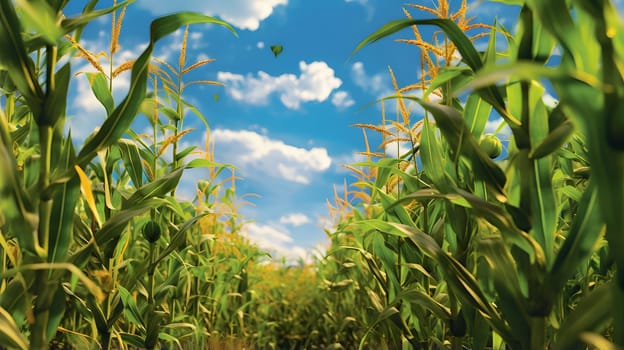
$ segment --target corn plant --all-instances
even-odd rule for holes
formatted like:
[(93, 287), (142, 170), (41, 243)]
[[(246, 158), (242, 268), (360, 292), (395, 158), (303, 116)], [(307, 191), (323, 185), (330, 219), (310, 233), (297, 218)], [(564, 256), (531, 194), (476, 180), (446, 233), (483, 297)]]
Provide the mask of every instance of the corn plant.
[[(378, 208), (338, 231), (355, 236), (364, 256), (369, 253), (377, 264), (369, 268), (378, 281), (381, 295), (371, 296), (371, 301), (379, 306), (379, 319), (388, 320), (399, 333), (390, 341), (426, 347), (442, 342), (459, 349), (464, 343), (478, 349), (507, 345), (513, 349), (572, 348), (603, 344), (606, 336), (621, 346), (621, 269), (614, 274), (613, 265), (620, 267), (618, 226), (622, 181), (619, 171), (620, 133), (617, 110), (621, 83), (619, 21), (616, 10), (610, 2), (559, 1), (522, 1), (517, 33), (509, 37), (507, 53), (497, 53), (495, 32), (507, 33), (504, 28), (494, 25), (486, 51), (479, 52), (465, 32), (469, 27), (460, 20), (464, 1), (457, 15), (448, 16), (449, 2), (439, 0), (435, 18), (398, 20), (386, 24), (359, 44), (355, 50), (410, 26), (417, 37), (411, 41), (422, 48), (421, 65), (428, 69), (421, 84), (414, 85), (424, 91), (422, 98), (403, 93), (411, 88), (397, 89), (399, 104), (418, 102), (426, 111), (415, 139), (408, 125), (403, 127), (413, 148), (403, 159), (414, 159), (412, 171), (401, 166), (401, 159), (383, 159), (358, 165), (376, 168), (376, 180), (367, 186), (373, 191), (370, 206)], [(501, 117), (512, 132), (504, 160), (494, 161), (503, 146), (483, 131), (490, 116)], [(426, 44), (417, 30), (423, 26), (436, 26), (445, 38)], [(546, 104), (544, 79), (550, 81), (559, 100), (557, 105)], [(423, 328), (423, 316), (436, 319), (432, 333)], [(551, 58), (556, 47), (563, 52), (560, 63)], [(439, 57), (444, 66), (432, 63), (428, 51)], [(448, 53), (457, 50), (459, 60), (453, 64)], [(436, 49), (435, 43), (445, 43), (444, 50)], [(437, 102), (431, 102), (431, 94), (438, 94)]]
[[(71, 78), (71, 64), (66, 58), (73, 56), (83, 28), (94, 19), (128, 5), (124, 2), (102, 10), (93, 10), (98, 1), (90, 1), (79, 16), (67, 19), (62, 13), (68, 1), (2, 2), (0, 14), (0, 69), (2, 76), (2, 101), (0, 161), (4, 170), (0, 180), (2, 217), (0, 229), (6, 270), (2, 272), (2, 296), (0, 300), (3, 327), (0, 335), (3, 344), (22, 349), (43, 349), (55, 335), (66, 310), (65, 298), (76, 298), (78, 309), (93, 318), (104, 349), (110, 340), (111, 326), (122, 312), (138, 330), (139, 336), (126, 335), (125, 339), (149, 348), (153, 348), (159, 336), (161, 312), (155, 308), (153, 282), (147, 289), (148, 307), (144, 314), (151, 318), (143, 321), (128, 289), (135, 288), (136, 279), (124, 285), (117, 283), (119, 268), (114, 262), (121, 262), (133, 231), (127, 229), (128, 223), (151, 208), (160, 208), (151, 214), (176, 213), (177, 219), (166, 222), (170, 242), (157, 254), (150, 246), (148, 263), (133, 267), (129, 262), (125, 266), (135, 277), (146, 271), (151, 272), (160, 261), (183, 243), (186, 233), (200, 217), (186, 215), (182, 207), (165, 197), (176, 187), (184, 167), (177, 167), (164, 176), (144, 180), (139, 151), (135, 144), (120, 140), (132, 123), (146, 97), (150, 59), (156, 42), (185, 24), (210, 23), (233, 29), (225, 22), (195, 13), (178, 13), (154, 20), (151, 25), (149, 45), (132, 65), (130, 89), (122, 101), (115, 103), (110, 90), (114, 74), (96, 73), (89, 76), (93, 91), (106, 109), (106, 121), (86, 139), (80, 150), (76, 150), (70, 133), (64, 134), (68, 88)], [(115, 170), (126, 175), (117, 178), (119, 190), (111, 188)], [(80, 270), (88, 266), (92, 269), (93, 280)], [(96, 179), (103, 188), (96, 192), (92, 185)], [(160, 229), (155, 221), (151, 228), (152, 233)]]

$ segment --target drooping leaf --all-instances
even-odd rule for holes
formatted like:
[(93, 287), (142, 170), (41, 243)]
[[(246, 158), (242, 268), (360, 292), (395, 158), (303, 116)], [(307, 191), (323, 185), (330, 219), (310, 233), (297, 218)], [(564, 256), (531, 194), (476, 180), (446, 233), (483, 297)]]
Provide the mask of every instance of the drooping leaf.
[(19, 328), (12, 317), (4, 308), (0, 307), (0, 343), (7, 346), (18, 349), (25, 350), (29, 349), (29, 344), (26, 338), (22, 334), (19, 329)]
[(574, 130), (574, 126), (571, 121), (567, 120), (553, 130), (537, 145), (531, 149), (531, 151), (528, 156), (532, 159), (539, 159), (548, 155), (549, 155), (558, 150), (568, 141), (569, 137), (573, 134)]
[(190, 12), (182, 12), (161, 17), (151, 22), (150, 30), (150, 43), (133, 65), (129, 90), (126, 96), (105, 121), (101, 128), (87, 139), (84, 146), (78, 155), (77, 164), (83, 167), (94, 157), (98, 150), (105, 148), (118, 140), (131, 125), (141, 106), (146, 95), (148, 67), (155, 43), (184, 25), (199, 23), (210, 23), (224, 26), (236, 35), (235, 31), (228, 23), (212, 17)]

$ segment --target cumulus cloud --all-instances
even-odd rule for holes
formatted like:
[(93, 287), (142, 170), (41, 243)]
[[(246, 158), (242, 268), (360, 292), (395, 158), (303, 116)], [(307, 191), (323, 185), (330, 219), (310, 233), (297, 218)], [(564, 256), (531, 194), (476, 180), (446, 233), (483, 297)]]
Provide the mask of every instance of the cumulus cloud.
[(293, 244), (293, 239), (288, 232), (269, 225), (265, 225), (256, 223), (249, 223), (244, 226), (242, 231), (245, 236), (253, 242), (257, 244), (260, 249), (267, 251), (275, 257), (284, 257), (289, 261), (293, 262), (301, 259), (305, 259), (308, 254), (305, 248)]
[(139, 0), (138, 5), (157, 15), (168, 13), (189, 10), (203, 13), (207, 15), (216, 16), (220, 17), (235, 26), (242, 29), (248, 29), (254, 31), (258, 29), (261, 21), (269, 17), (278, 5), (288, 5), (288, 0), (239, 0), (217, 1), (194, 0), (176, 1), (161, 1)]
[(332, 104), (339, 108), (346, 108), (351, 106), (355, 104), (355, 102), (346, 91), (336, 91), (332, 96)]
[(302, 213), (294, 213), (284, 216), (282, 216), (279, 220), (280, 224), (289, 225), (291, 225), (297, 227), (311, 222), (310, 218), (304, 214)]
[(341, 85), (342, 81), (336, 77), (333, 69), (328, 66), (326, 62), (318, 61), (307, 64), (301, 60), (299, 67), (301, 72), (299, 76), (292, 74), (283, 74), (279, 76), (272, 76), (260, 70), (256, 76), (249, 74), (245, 76), (229, 72), (218, 72), (217, 79), (226, 84), (226, 91), (228, 95), (237, 100), (256, 105), (267, 104), (271, 95), (275, 94), (279, 95), (280, 100), (287, 108), (298, 109), (302, 103), (314, 101), (323, 102), (329, 97), (333, 90)]
[(253, 131), (241, 130), (216, 129), (211, 132), (211, 137), (215, 142), (218, 154), (229, 162), (240, 168), (245, 172), (264, 174), (270, 176), (275, 176), (293, 182), (303, 184), (309, 184), (313, 175), (327, 170), (333, 162), (326, 149), (317, 147), (306, 149), (287, 144), (279, 140), (274, 140), (265, 135)]
[(351, 68), (351, 76), (355, 84), (361, 88), (365, 91), (375, 95), (386, 94), (393, 94), (389, 79), (386, 75), (379, 73), (373, 75), (369, 75), (366, 71), (362, 62), (355, 62)]

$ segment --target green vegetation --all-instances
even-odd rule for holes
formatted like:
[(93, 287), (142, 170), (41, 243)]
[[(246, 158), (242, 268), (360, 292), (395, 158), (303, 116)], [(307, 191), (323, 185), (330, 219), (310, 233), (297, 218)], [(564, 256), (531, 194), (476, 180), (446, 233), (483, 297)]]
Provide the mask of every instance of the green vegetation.
[[(361, 42), (355, 51), (404, 29), (411, 29), (414, 38), (400, 41), (420, 48), (422, 81), (400, 88), (390, 70), (397, 94), (386, 98), (398, 104), (394, 121), (383, 112), (380, 124), (360, 124), (364, 131), (381, 133), (384, 147), (397, 141), (410, 144), (410, 152), (390, 155), (372, 152), (366, 140), (366, 161), (350, 166), (358, 180), (330, 208), (336, 227), (327, 233), (332, 241), (326, 255), (309, 265), (291, 266), (267, 263), (263, 252), (242, 237), (233, 167), (215, 163), (208, 136), (206, 149), (179, 148), (189, 110), (208, 125), (200, 111), (184, 100), (184, 87), (219, 82), (184, 82), (185, 74), (212, 61), (185, 63), (188, 24), (213, 24), (235, 32), (225, 21), (193, 13), (172, 14), (152, 21), (149, 44), (137, 60), (113, 65), (127, 1), (104, 10), (94, 10), (97, 1), (90, 1), (78, 17), (66, 18), (61, 14), (68, 1), (0, 1), (0, 254), (0, 345), (11, 349), (45, 349), (60, 342), (77, 349), (179, 348), (184, 349), (298, 349), (303, 348), (450, 349), (615, 349), (624, 346), (624, 187), (624, 28), (611, 1), (555, 0), (498, 1), (522, 6), (514, 34), (499, 25), (470, 24), (465, 0), (453, 13), (447, 0), (439, 0), (436, 8), (407, 4), (416, 11), (429, 13), (433, 18), (416, 21), (406, 9), (406, 19), (389, 22)], [(87, 74), (92, 91), (107, 112), (106, 121), (76, 150), (71, 134), (64, 133), (68, 85), (73, 76), (67, 58), (78, 56), (90, 62), (95, 71)], [(112, 13), (113, 22), (107, 68), (79, 43), (82, 30), (91, 20)], [(177, 66), (151, 58), (155, 43), (182, 26), (187, 26)], [(198, 183), (195, 199), (183, 202), (174, 195), (184, 170), (198, 167), (209, 168), (210, 177)], [(512, 134), (503, 144), (495, 135), (484, 135), (487, 121), (500, 116)], [(131, 69), (131, 88), (120, 102), (112, 97), (114, 77)], [(150, 121), (151, 135), (137, 134), (130, 125), (140, 115)], [(430, 41), (422, 38), (421, 26), (432, 26), (439, 30)], [(544, 103), (548, 85), (559, 103)], [(487, 47), (479, 52), (473, 41), (487, 37)], [(411, 113), (414, 103), (425, 109), (424, 117)], [(550, 59), (555, 51), (562, 55), (556, 63)]]

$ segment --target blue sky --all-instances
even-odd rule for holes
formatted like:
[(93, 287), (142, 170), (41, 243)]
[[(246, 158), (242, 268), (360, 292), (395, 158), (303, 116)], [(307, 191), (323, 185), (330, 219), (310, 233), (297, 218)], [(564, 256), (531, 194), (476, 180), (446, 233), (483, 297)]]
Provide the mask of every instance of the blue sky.
[[(332, 199), (335, 184), (340, 190), (345, 177), (349, 182), (354, 178), (342, 166), (359, 160), (355, 152), (364, 150), (362, 130), (351, 126), (356, 123), (380, 124), (381, 108), (368, 104), (392, 92), (388, 66), (394, 70), (400, 87), (419, 81), (419, 53), (416, 48), (387, 39), (367, 47), (351, 58), (350, 53), (361, 40), (388, 21), (405, 18), (402, 9), (406, 2), (393, 0), (201, 0), (137, 0), (127, 11), (121, 34), (121, 49), (116, 59), (118, 63), (137, 56), (145, 45), (150, 21), (157, 16), (172, 12), (192, 10), (219, 17), (230, 22), (238, 31), (238, 39), (219, 26), (195, 25), (190, 28), (188, 62), (212, 57), (217, 60), (199, 69), (188, 78), (215, 80), (225, 83), (226, 87), (198, 86), (187, 89), (186, 96), (208, 119), (218, 161), (235, 165), (242, 180), (237, 183), (238, 194), (254, 193), (259, 197), (245, 197), (251, 204), (240, 209), (248, 222), (244, 234), (274, 255), (295, 259), (327, 246), (328, 240), (322, 228), (328, 224), (327, 201)], [(90, 91), (84, 74), (73, 82), (73, 102), (69, 104), (70, 124), (74, 136), (83, 140), (105, 117)], [(104, 18), (87, 26), (82, 44), (92, 51), (106, 51), (110, 33), (110, 18)], [(495, 16), (505, 24), (511, 23), (517, 8), (503, 11), (499, 5), (484, 3), (471, 9), (477, 21), (492, 25)], [(157, 45), (156, 56), (177, 63), (182, 30)], [(183, 144), (203, 147), (205, 135), (201, 121), (189, 115), (184, 126), (197, 128), (183, 139)], [(185, 175), (179, 193), (183, 196), (192, 196), (195, 181), (206, 177), (206, 170), (196, 169)], [(128, 84), (128, 77), (123, 75), (115, 81), (116, 88), (123, 92)], [(269, 45), (283, 45), (284, 51), (276, 58), (269, 49)], [(77, 61), (73, 71), (92, 70), (82, 61)], [(431, 16), (409, 8), (415, 18)], [(392, 38), (410, 38), (410, 31), (406, 30)], [(368, 132), (373, 147), (380, 141)], [(455, 0), (450, 3), (456, 7), (461, 1)], [(212, 98), (219, 93), (218, 102)]]

